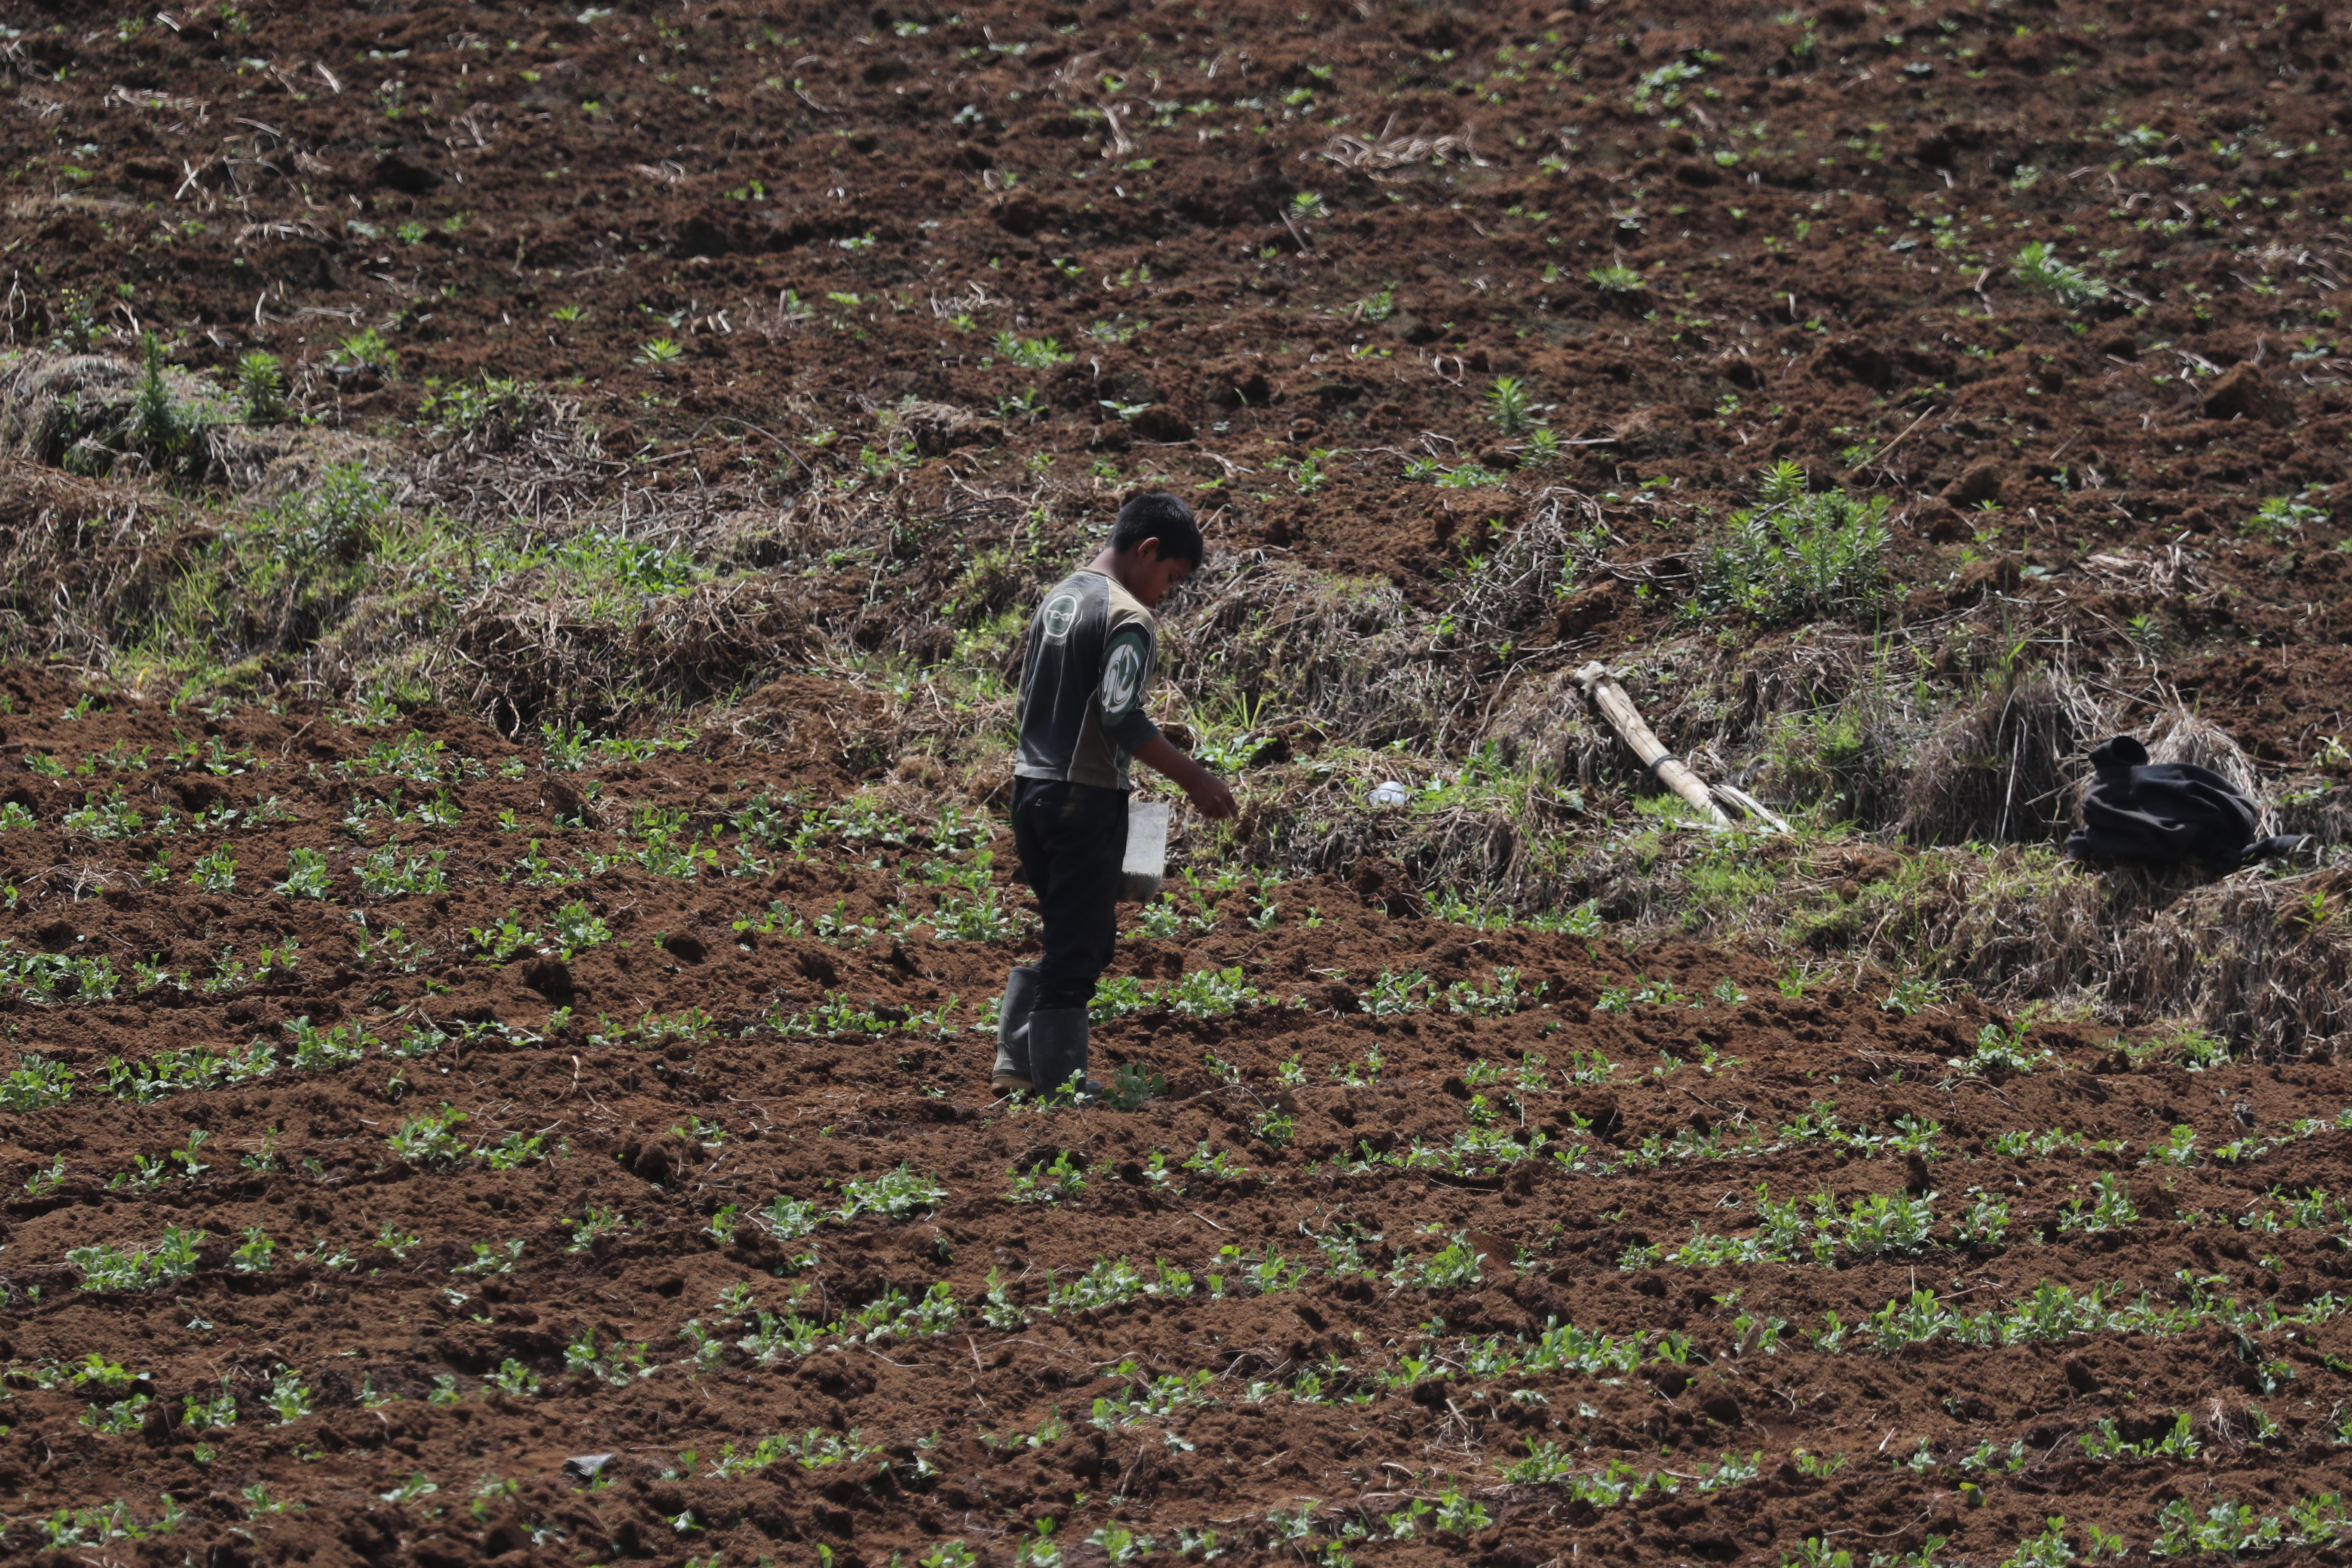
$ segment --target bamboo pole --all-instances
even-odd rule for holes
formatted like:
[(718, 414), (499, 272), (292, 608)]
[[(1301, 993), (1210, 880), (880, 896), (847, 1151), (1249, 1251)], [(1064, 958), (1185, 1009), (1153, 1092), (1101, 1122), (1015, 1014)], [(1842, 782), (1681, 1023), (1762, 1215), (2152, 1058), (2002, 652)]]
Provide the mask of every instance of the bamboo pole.
[(1772, 832), (1788, 835), (1793, 831), (1786, 821), (1749, 794), (1730, 784), (1718, 783), (1711, 786), (1717, 795), (1729, 800), (1748, 816)]
[(1611, 677), (1605, 666), (1596, 661), (1577, 671), (1575, 677), (1589, 699), (1645, 767), (1652, 771), (1658, 780), (1718, 827), (1728, 828), (1734, 825), (1714, 800), (1706, 784), (1668, 750), (1643, 721), (1624, 689)]

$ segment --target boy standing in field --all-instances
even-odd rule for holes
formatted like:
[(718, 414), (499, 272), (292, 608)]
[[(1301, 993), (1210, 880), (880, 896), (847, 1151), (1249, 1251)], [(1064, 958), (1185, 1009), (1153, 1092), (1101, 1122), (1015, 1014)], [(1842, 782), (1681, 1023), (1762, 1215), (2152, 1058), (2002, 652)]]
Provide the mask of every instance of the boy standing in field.
[(1108, 545), (1089, 564), (1048, 590), (1030, 628), (1021, 684), (1012, 826), (1024, 875), (1036, 896), (1044, 926), (1044, 955), (1035, 966), (1013, 969), (1002, 1002), (992, 1089), (998, 1093), (1051, 1093), (1074, 1083), (1082, 1099), (1096, 1089), (1085, 1077), (1089, 1058), (1088, 1006), (1098, 978), (1115, 953), (1117, 905), (1127, 836), (1129, 762), (1138, 760), (1177, 784), (1209, 819), (1231, 817), (1237, 808), (1228, 787), (1168, 741), (1144, 713), (1144, 696), (1155, 667), (1156, 624), (1150, 610), (1202, 561), (1202, 539), (1191, 510), (1171, 495), (1155, 492), (1129, 500), (1118, 515)]

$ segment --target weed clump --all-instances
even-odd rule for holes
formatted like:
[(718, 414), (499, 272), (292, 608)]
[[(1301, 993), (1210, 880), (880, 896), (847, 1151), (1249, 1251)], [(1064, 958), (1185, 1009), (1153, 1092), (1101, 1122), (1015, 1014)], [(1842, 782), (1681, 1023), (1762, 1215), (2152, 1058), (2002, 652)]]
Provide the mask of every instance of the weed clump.
[(268, 532), (289, 558), (345, 560), (357, 557), (369, 531), (389, 504), (382, 489), (357, 461), (326, 464), (314, 487), (284, 499), (270, 513)]
[(1767, 623), (1834, 614), (1861, 614), (1878, 603), (1885, 592), (1885, 555), (1890, 542), (1885, 497), (1856, 497), (1841, 490), (1811, 491), (1803, 469), (1784, 460), (1765, 474), (1757, 506), (1733, 514), (1726, 538), (1706, 550), (1697, 567), (1697, 586), (1685, 612), (1693, 622), (1743, 613)]
[(436, 438), (470, 448), (499, 451), (510, 447), (544, 419), (550, 411), (548, 399), (537, 384), (516, 378), (485, 375), (478, 383), (429, 381), (419, 411), (420, 420), (429, 422), (430, 433)]

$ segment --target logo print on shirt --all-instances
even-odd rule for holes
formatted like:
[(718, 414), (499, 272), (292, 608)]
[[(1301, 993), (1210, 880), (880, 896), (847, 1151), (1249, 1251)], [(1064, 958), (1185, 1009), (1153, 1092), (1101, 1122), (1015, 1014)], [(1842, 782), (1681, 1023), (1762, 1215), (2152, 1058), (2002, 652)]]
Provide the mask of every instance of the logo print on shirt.
[(1042, 616), (1045, 637), (1048, 642), (1060, 642), (1066, 638), (1077, 616), (1079, 605), (1076, 595), (1066, 594), (1055, 597), (1045, 606)]
[(1103, 707), (1107, 713), (1117, 715), (1133, 709), (1139, 703), (1144, 671), (1144, 660), (1140, 650), (1134, 642), (1123, 640), (1114, 645), (1108, 660), (1102, 683)]

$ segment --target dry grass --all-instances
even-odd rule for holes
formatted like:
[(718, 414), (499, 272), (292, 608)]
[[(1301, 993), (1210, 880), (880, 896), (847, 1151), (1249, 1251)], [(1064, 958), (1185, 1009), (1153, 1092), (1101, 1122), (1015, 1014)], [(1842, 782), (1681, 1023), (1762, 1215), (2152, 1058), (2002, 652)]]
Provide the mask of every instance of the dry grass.
[(2337, 1056), (2352, 1044), (2352, 931), (2347, 931), (2346, 904), (2352, 892), (2352, 871), (2339, 866), (2282, 878), (2255, 868), (2188, 892), (2138, 924), (2116, 931), (2105, 984), (2107, 998), (2127, 1018), (2182, 1016), (2261, 1059)]
[(2005, 681), (1938, 726), (1909, 760), (1902, 823), (1903, 834), (1916, 842), (1943, 845), (1976, 842), (2047, 841), (2063, 836), (2073, 818), (2087, 769), (2086, 751), (2109, 731), (2107, 716), (2080, 686), (2062, 673), (2035, 671)]
[(1474, 152), (1474, 130), (1465, 124), (1455, 132), (1434, 135), (1418, 132), (1400, 134), (1394, 131), (1395, 117), (1392, 113), (1377, 137), (1365, 138), (1344, 132), (1334, 135), (1318, 155), (1346, 169), (1376, 179), (1394, 169), (1424, 163), (1433, 160), (1465, 162), (1479, 167), (1486, 164)]
[(1176, 614), (1166, 618), (1165, 667), (1175, 688), (1204, 716), (1273, 701), (1283, 719), (1306, 721), (1360, 746), (1428, 739), (1458, 693), (1452, 659), (1433, 645), (1428, 624), (1393, 584), (1380, 579), (1339, 579), (1256, 552), (1219, 554), (1203, 569)]
[(12, 657), (63, 660), (92, 670), (107, 668), (112, 648), (136, 637), (189, 566), (209, 532), (186, 506), (144, 487), (86, 479), (26, 461), (0, 458), (0, 644)]
[[(1481, 737), (1503, 747), (1520, 763), (1558, 782), (1591, 793), (1609, 788), (1628, 793), (1649, 783), (1649, 775), (1607, 725), (1593, 714), (1568, 666), (1521, 676), (1506, 686)], [(1645, 666), (1645, 673), (1655, 673), (1655, 664)]]
[(404, 453), (390, 442), (323, 425), (265, 426), (219, 425), (206, 430), (207, 449), (215, 472), (245, 507), (267, 507), (313, 490), (330, 465), (356, 464), (387, 489), (395, 501), (414, 500), (417, 495)]

